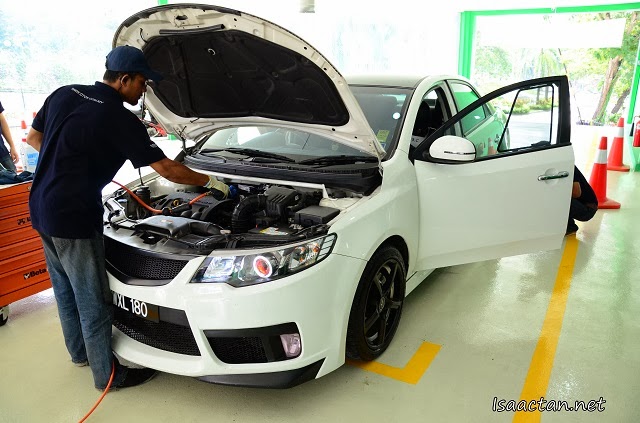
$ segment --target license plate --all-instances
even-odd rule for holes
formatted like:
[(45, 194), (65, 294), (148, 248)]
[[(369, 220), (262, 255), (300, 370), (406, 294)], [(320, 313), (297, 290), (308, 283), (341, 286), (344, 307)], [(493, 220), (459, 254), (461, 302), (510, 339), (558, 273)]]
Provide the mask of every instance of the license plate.
[(142, 318), (150, 320), (155, 322), (159, 322), (158, 306), (135, 299), (130, 298), (118, 293), (113, 292), (113, 304), (120, 309), (128, 312)]

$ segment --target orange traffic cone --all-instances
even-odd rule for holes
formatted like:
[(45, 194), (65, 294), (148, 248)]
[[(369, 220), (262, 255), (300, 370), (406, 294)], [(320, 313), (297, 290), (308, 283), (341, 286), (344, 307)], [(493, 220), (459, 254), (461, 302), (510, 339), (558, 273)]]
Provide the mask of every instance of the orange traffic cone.
[(597, 155), (596, 158), (589, 181), (589, 183), (597, 196), (599, 209), (618, 209), (621, 205), (616, 201), (608, 199), (606, 195), (607, 183), (607, 137), (601, 137)]
[(623, 164), (622, 159), (623, 154), (624, 134), (624, 118), (621, 117), (618, 122), (617, 127), (617, 135), (614, 137), (610, 154), (608, 160), (607, 170), (610, 170), (628, 172), (630, 169), (630, 167)]
[(635, 122), (635, 132), (632, 128), (633, 136), (633, 147), (640, 147), (640, 118), (639, 116)]

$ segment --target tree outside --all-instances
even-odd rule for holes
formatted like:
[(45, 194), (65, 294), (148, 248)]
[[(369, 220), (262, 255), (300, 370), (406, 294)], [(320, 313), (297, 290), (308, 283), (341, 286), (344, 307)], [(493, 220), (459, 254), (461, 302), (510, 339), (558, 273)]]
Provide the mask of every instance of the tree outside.
[(29, 122), (33, 112), (38, 111), (47, 95), (60, 86), (73, 83), (90, 84), (103, 78), (105, 57), (111, 48), (112, 37), (118, 25), (134, 13), (157, 4), (157, 0), (114, 0), (107, 3), (98, 3), (73, 0), (61, 0), (53, 2), (21, 2), (9, 0), (0, 0), (0, 95), (0, 100), (5, 108), (5, 114), (11, 125), (19, 125), (21, 120)]
[[(486, 93), (508, 82), (566, 73), (570, 78), (575, 112), (579, 123), (599, 125), (616, 122), (624, 113), (628, 103), (640, 34), (639, 11), (567, 14), (561, 18), (557, 15), (495, 16), (485, 22), (479, 21), (474, 55), (473, 79)], [(571, 34), (558, 38), (558, 28), (563, 26), (569, 31), (582, 25), (586, 28), (614, 28), (615, 30), (595, 30), (594, 45), (589, 46), (589, 40), (583, 37), (572, 46)], [(548, 93), (539, 93), (532, 101), (535, 105), (548, 101)], [(610, 40), (598, 40), (598, 35), (608, 35)], [(592, 26), (607, 20), (608, 26)], [(501, 26), (506, 27), (503, 31), (495, 30)], [(560, 45), (561, 39), (567, 45)], [(503, 25), (509, 19), (509, 25)]]

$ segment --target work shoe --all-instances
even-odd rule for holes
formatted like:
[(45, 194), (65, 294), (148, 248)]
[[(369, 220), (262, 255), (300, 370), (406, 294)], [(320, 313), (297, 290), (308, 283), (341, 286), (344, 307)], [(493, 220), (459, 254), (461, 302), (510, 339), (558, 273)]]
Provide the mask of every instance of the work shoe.
[(579, 227), (573, 222), (568, 224), (567, 229), (565, 235), (569, 235), (574, 234), (578, 231)]
[(86, 360), (79, 362), (73, 362), (73, 364), (77, 367), (84, 367), (89, 365), (89, 362)]
[(156, 369), (146, 368), (127, 368), (127, 373), (123, 381), (117, 385), (113, 385), (109, 390), (116, 390), (124, 388), (136, 386), (147, 382), (153, 378), (157, 373)]

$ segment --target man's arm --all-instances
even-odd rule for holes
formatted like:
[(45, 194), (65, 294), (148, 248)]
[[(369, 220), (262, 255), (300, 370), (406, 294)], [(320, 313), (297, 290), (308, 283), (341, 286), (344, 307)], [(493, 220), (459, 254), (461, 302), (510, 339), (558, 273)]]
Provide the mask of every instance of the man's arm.
[(155, 170), (155, 171), (163, 177), (175, 183), (193, 185), (205, 186), (209, 181), (209, 176), (192, 170), (181, 163), (167, 158), (162, 159), (149, 165)]
[(2, 135), (9, 145), (10, 149), (10, 154), (12, 158), (13, 162), (18, 162), (19, 156), (14, 143), (8, 123), (5, 118), (4, 114), (0, 112), (0, 126)]
[(214, 194), (214, 198), (221, 199), (226, 198), (229, 194), (229, 187), (225, 184), (212, 176), (193, 171), (179, 162), (166, 158), (150, 164), (155, 171), (163, 177), (175, 183), (191, 185), (198, 185), (203, 186), (208, 189)]
[(26, 141), (27, 139), (27, 144), (29, 145), (39, 152), (41, 148), (43, 136), (43, 133), (31, 128), (27, 136)]

